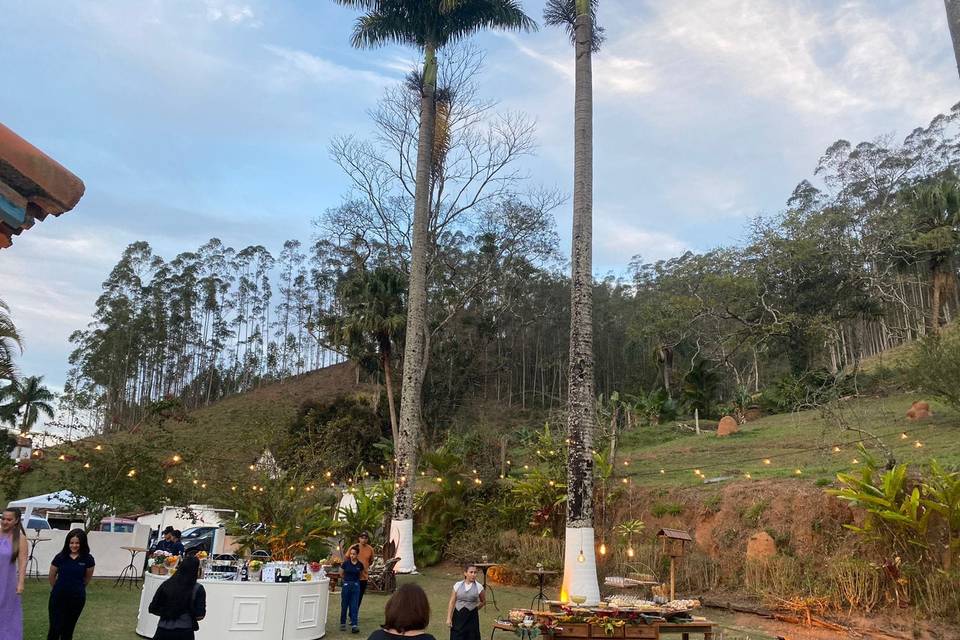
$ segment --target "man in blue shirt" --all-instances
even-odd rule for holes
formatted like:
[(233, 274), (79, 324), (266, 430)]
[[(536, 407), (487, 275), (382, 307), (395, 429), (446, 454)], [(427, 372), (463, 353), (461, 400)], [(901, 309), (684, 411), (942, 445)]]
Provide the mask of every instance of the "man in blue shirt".
[[(155, 551), (165, 551), (173, 555), (179, 555), (175, 553), (176, 546), (174, 542), (174, 536), (175, 530), (172, 526), (168, 526), (163, 532), (160, 540), (155, 545), (153, 549)], [(180, 545), (181, 550), (184, 548)]]
[(181, 535), (182, 535), (180, 530), (174, 530), (172, 533), (172, 547), (171, 554), (177, 556), (184, 556), (185, 552), (185, 548), (181, 541)]

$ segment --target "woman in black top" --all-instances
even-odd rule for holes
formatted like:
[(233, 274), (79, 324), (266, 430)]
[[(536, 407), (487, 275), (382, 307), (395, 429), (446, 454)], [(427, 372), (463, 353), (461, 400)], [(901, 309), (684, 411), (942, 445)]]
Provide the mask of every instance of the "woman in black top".
[(198, 622), (205, 617), (206, 609), (205, 589), (197, 582), (200, 570), (199, 560), (194, 556), (189, 556), (182, 560), (175, 574), (159, 587), (149, 607), (149, 612), (160, 618), (154, 640), (194, 640), (194, 632), (200, 628)]
[(49, 622), (48, 640), (71, 640), (79, 617), (85, 605), (85, 588), (91, 579), (94, 571), (95, 561), (90, 551), (86, 533), (81, 529), (72, 529), (66, 537), (62, 551), (53, 558), (49, 572), (49, 582), (52, 588), (48, 606)]
[(407, 637), (417, 640), (436, 640), (433, 636), (425, 631), (429, 624), (430, 609), (427, 597), (423, 589), (416, 584), (408, 583), (399, 587), (395, 593), (389, 599), (385, 607), (385, 622), (380, 629), (369, 635), (368, 640), (402, 640)]

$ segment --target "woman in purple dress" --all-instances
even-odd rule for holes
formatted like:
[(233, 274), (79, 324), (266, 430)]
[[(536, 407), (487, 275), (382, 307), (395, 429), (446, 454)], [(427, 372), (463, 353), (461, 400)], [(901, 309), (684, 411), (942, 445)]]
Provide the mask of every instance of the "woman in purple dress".
[(0, 521), (0, 619), (3, 623), (0, 627), (0, 640), (22, 640), (23, 634), (21, 596), (23, 592), (26, 573), (27, 555), (27, 542), (21, 522), (20, 510), (8, 509), (3, 511)]

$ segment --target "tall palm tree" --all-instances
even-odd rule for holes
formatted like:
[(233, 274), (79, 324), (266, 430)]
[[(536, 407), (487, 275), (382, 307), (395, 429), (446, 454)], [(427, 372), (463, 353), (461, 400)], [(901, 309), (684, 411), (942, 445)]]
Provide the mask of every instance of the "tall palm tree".
[(420, 437), (422, 390), (429, 347), (426, 289), (433, 160), (435, 141), (437, 104), (436, 99), (438, 68), (437, 54), (444, 46), (464, 39), (482, 29), (532, 30), (537, 26), (522, 10), (517, 0), (333, 0), (339, 4), (363, 11), (356, 23), (351, 42), (355, 47), (377, 47), (392, 43), (410, 45), (421, 51), (424, 57), (412, 237), (412, 253), (408, 289), (407, 328), (403, 363), (401, 403), (395, 467), (396, 484), (390, 538), (396, 544), (401, 561), (396, 568), (400, 572), (414, 572), (416, 568), (413, 555), (413, 483), (416, 472), (416, 451)]
[(9, 400), (0, 409), (6, 420), (19, 423), (21, 433), (27, 433), (35, 425), (41, 414), (50, 419), (54, 417), (54, 410), (51, 403), (56, 399), (56, 395), (42, 384), (43, 377), (33, 376), (18, 380), (14, 380), (7, 386), (0, 390), (0, 401)]
[(0, 299), (0, 380), (6, 380), (13, 381), (16, 377), (16, 369), (14, 363), (14, 352), (21, 347), (21, 338), (10, 316), (9, 308), (5, 302)]
[(351, 358), (362, 359), (374, 351), (384, 376), (394, 447), (398, 439), (398, 427), (393, 390), (393, 345), (402, 332), (406, 321), (405, 310), (406, 279), (398, 270), (391, 267), (381, 266), (369, 271), (362, 265), (338, 286), (338, 295), (343, 305), (343, 315), (331, 318), (327, 328), (334, 341), (346, 347)]
[(593, 152), (592, 53), (598, 49), (602, 40), (602, 30), (595, 25), (598, 0), (548, 0), (543, 14), (546, 24), (565, 26), (575, 47), (575, 157), (574, 172), (570, 349), (567, 434), (569, 442), (567, 478), (568, 493), (564, 572), (560, 598), (567, 601), (571, 595), (585, 596), (587, 604), (598, 604), (600, 596), (596, 570), (593, 521), (593, 461), (592, 450), (594, 411), (594, 380), (592, 310), (592, 232)]
[(944, 0), (947, 14), (947, 20), (954, 48), (955, 57), (958, 67), (958, 72), (960, 72), (960, 0)]

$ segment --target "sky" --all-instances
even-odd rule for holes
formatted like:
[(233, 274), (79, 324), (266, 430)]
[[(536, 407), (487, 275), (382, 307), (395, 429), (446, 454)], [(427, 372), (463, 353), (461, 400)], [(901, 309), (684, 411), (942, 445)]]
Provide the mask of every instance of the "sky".
[[(356, 13), (326, 0), (0, 0), (1, 122), (62, 163), (86, 182), (86, 194), (74, 212), (38, 224), (0, 253), (1, 292), (25, 338), (20, 367), (26, 375), (44, 375), (53, 388), (65, 381), (70, 333), (88, 324), (101, 284), (127, 243), (146, 239), (166, 259), (216, 236), (234, 248), (259, 243), (276, 252), (286, 238), (311, 239), (311, 220), (348, 194), (348, 182), (329, 157), (328, 144), (335, 135), (370, 133), (367, 110), (417, 62), (417, 52), (400, 47), (356, 51), (348, 43)], [(633, 255), (651, 261), (740, 241), (752, 217), (778, 213), (798, 181), (810, 176), (822, 152), (838, 138), (857, 142), (890, 133), (900, 138), (960, 101), (958, 78), (941, 0), (601, 0), (600, 17), (609, 38), (594, 59), (595, 133), (594, 261), (596, 274), (623, 273)], [(563, 31), (550, 27), (530, 34), (482, 34), (473, 40), (486, 54), (481, 94), (537, 120), (538, 155), (525, 161), (534, 182), (569, 193), (573, 184), (573, 51)], [(569, 242), (570, 204), (556, 212), (564, 249)], [(524, 9), (539, 21), (543, 0), (523, 0)]]

